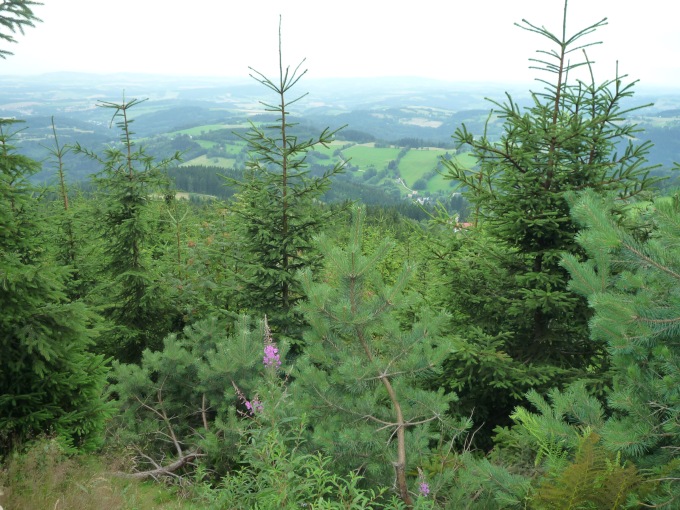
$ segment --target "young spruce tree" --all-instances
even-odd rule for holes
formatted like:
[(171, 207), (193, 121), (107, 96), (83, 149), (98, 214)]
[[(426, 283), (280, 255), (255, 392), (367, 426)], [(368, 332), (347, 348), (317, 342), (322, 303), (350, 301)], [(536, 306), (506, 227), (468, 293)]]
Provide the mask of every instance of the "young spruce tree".
[(58, 199), (49, 204), (49, 213), (52, 218), (52, 223), (57, 227), (49, 233), (47, 241), (54, 253), (53, 256), (58, 264), (69, 266), (72, 270), (71, 277), (67, 285), (67, 292), (70, 298), (77, 299), (85, 295), (86, 291), (86, 283), (82, 281), (82, 269), (85, 264), (83, 253), (84, 248), (81, 236), (82, 232), (78, 229), (83, 225), (76, 220), (82, 215), (83, 211), (73, 207), (74, 203), (66, 181), (66, 171), (63, 158), (70, 152), (71, 147), (60, 144), (56, 126), (52, 117), (53, 146), (47, 148), (51, 155), (56, 168), (58, 181), (57, 192)]
[(158, 163), (140, 147), (135, 148), (129, 110), (142, 101), (135, 99), (121, 103), (101, 102), (101, 107), (113, 110), (112, 120), (120, 131), (120, 145), (107, 148), (102, 156), (76, 143), (73, 152), (84, 154), (100, 164), (103, 168), (96, 178), (97, 187), (104, 193), (101, 209), (101, 219), (96, 219), (105, 249), (106, 260), (103, 265), (103, 282), (94, 301), (103, 306), (105, 316), (112, 325), (102, 337), (100, 345), (104, 351), (122, 361), (131, 362), (139, 361), (144, 348), (157, 349), (161, 347), (163, 337), (170, 331), (173, 315), (156, 276), (151, 268), (150, 251), (153, 233), (149, 218), (149, 204), (154, 192), (158, 193), (164, 180), (161, 171), (173, 161), (179, 160), (179, 153)]
[(237, 221), (235, 226), (239, 239), (235, 251), (235, 275), (240, 285), (239, 292), (240, 305), (251, 313), (267, 314), (274, 332), (299, 339), (302, 322), (295, 309), (303, 294), (295, 274), (302, 269), (319, 267), (318, 253), (313, 250), (312, 240), (331, 219), (331, 214), (320, 206), (318, 199), (329, 186), (332, 176), (342, 171), (344, 165), (340, 162), (320, 176), (310, 176), (306, 162), (306, 152), (316, 146), (330, 143), (337, 131), (324, 130), (318, 137), (301, 141), (296, 134), (296, 124), (290, 120), (289, 108), (305, 95), (289, 100), (289, 92), (307, 72), (300, 70), (300, 64), (292, 71), (282, 65), (281, 34), (279, 29), (279, 76), (275, 81), (254, 70), (251, 76), (275, 94), (276, 104), (262, 103), (266, 111), (275, 113), (277, 117), (274, 122), (261, 126), (251, 123), (251, 128), (245, 137), (249, 147), (250, 160), (247, 164), (245, 180), (233, 182), (240, 188), (232, 209)]
[(41, 433), (53, 433), (67, 445), (92, 448), (99, 443), (106, 416), (106, 408), (102, 396), (107, 370), (104, 359), (87, 351), (93, 342), (96, 315), (81, 302), (68, 302), (64, 285), (69, 277), (69, 268), (52, 265), (38, 242), (46, 225), (38, 212), (38, 205), (28, 177), (40, 168), (36, 162), (16, 153), (12, 143), (14, 120), (0, 120), (0, 353), (0, 455), (7, 453), (17, 443)]
[[(586, 49), (594, 44), (585, 38), (606, 23), (606, 18), (568, 35), (567, 28), (567, 4), (565, 0), (562, 28), (557, 34), (524, 20), (518, 26), (547, 40), (553, 48), (539, 51), (531, 66), (540, 71), (541, 92), (531, 92), (531, 105), (524, 109), (508, 95), (504, 103), (493, 103), (497, 109), (494, 113), (503, 124), (500, 140), (475, 135), (462, 126), (453, 137), (461, 147), (469, 147), (479, 163), (473, 170), (460, 165), (455, 159), (442, 160), (450, 178), (458, 182), (470, 204), (476, 231), (452, 242), (452, 251), (444, 260), (443, 269), (457, 328), (463, 338), (458, 355), (449, 358), (444, 382), (459, 394), (469, 412), (473, 407), (489, 428), (506, 420), (517, 399), (531, 387), (542, 388), (562, 383), (587, 371), (606, 370), (605, 343), (590, 341), (587, 327), (590, 314), (585, 299), (567, 288), (568, 274), (560, 264), (561, 253), (582, 254), (575, 240), (577, 226), (570, 217), (566, 193), (587, 189), (600, 193), (613, 192), (625, 200), (647, 191), (655, 179), (650, 177), (645, 157), (651, 144), (637, 142), (638, 127), (626, 117), (640, 106), (626, 108), (623, 103), (633, 95), (633, 83), (625, 84), (621, 75), (597, 85)], [(579, 72), (587, 81), (573, 78)], [(477, 279), (470, 278), (470, 271), (476, 271)]]

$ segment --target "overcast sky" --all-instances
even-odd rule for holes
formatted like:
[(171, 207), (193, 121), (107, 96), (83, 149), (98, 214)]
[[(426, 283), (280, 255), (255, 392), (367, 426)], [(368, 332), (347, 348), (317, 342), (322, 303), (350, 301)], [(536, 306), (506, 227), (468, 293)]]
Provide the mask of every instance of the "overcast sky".
[[(102, 73), (137, 72), (183, 75), (248, 77), (248, 65), (269, 74), (276, 64), (279, 14), (282, 20), (284, 63), (295, 65), (304, 57), (309, 77), (416, 76), (458, 81), (529, 82), (537, 75), (526, 68), (536, 49), (551, 49), (546, 40), (513, 26), (524, 18), (560, 34), (563, 0), (347, 0), (337, 1), (309, 0), (44, 0), (34, 11), (44, 21), (18, 38), (20, 43), (2, 47), (16, 53), (0, 63), (0, 74), (31, 74), (55, 71), (78, 71)], [(680, 85), (680, 30), (669, 0), (622, 1), (618, 0), (570, 0), (567, 27), (568, 35), (607, 16), (609, 24), (587, 40), (605, 43), (589, 51), (595, 61), (598, 81), (613, 77), (616, 59), (622, 72), (646, 85)]]

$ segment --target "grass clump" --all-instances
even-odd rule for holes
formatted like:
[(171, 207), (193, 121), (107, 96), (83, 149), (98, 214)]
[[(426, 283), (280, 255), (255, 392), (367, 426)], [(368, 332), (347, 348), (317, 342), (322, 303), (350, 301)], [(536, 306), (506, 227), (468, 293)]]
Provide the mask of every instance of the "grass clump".
[(56, 440), (44, 439), (35, 442), (23, 451), (14, 452), (0, 464), (0, 506), (6, 510), (34, 510), (39, 509), (62, 510), (110, 510), (135, 509), (164, 510), (197, 508), (164, 485), (122, 479), (113, 475), (121, 463), (120, 458), (105, 462), (99, 457), (92, 455), (68, 456)]

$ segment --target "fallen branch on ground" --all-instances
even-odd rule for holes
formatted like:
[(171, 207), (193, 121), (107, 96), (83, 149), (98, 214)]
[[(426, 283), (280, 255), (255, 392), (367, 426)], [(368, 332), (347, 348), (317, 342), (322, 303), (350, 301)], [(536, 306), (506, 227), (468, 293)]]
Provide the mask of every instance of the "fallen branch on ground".
[(183, 456), (174, 462), (166, 466), (161, 466), (159, 465), (154, 469), (132, 473), (116, 472), (112, 474), (117, 477), (128, 479), (146, 480), (150, 478), (156, 478), (160, 476), (173, 476), (175, 471), (183, 467), (197, 458), (206, 455), (195, 452), (193, 452)]

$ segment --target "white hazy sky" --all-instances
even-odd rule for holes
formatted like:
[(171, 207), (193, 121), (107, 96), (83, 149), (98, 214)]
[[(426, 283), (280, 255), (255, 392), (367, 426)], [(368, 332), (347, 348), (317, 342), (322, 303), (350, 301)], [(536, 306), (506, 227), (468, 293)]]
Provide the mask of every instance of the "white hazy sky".
[[(416, 76), (458, 81), (529, 82), (537, 75), (528, 70), (528, 58), (538, 49), (550, 49), (546, 41), (512, 25), (524, 18), (560, 34), (563, 0), (347, 0), (335, 1), (313, 0), (42, 0), (45, 4), (34, 9), (43, 21), (18, 39), (20, 43), (2, 47), (16, 53), (0, 63), (0, 74), (32, 74), (55, 71), (77, 71), (101, 73), (138, 72), (182, 75), (248, 77), (248, 65), (267, 74), (276, 68), (279, 14), (282, 18), (284, 63), (295, 65), (304, 57), (309, 77)], [(612, 78), (617, 59), (622, 72), (646, 85), (680, 86), (680, 29), (670, 0), (570, 0), (567, 29), (568, 35), (607, 16), (609, 24), (587, 40), (601, 40), (604, 44), (588, 51), (596, 61), (596, 81)]]

